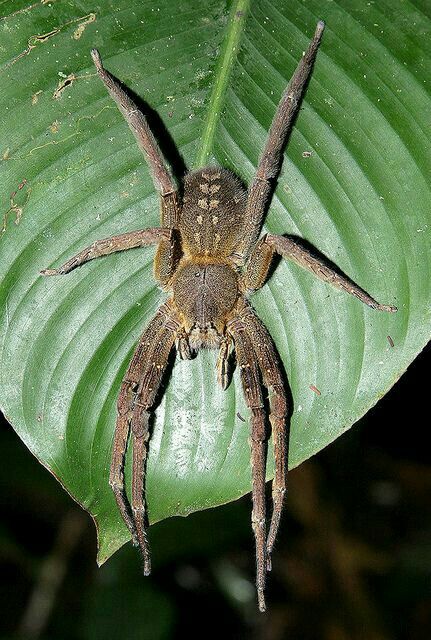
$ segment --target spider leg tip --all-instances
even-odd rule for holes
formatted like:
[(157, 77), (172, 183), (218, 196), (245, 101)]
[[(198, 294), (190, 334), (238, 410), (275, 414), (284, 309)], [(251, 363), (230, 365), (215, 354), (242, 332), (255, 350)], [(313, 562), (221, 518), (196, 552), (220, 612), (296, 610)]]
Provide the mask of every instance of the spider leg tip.
[(91, 49), (90, 54), (95, 65), (97, 69), (102, 68), (102, 64), (101, 57), (99, 52), (96, 48), (92, 48), (94, 49)]
[(319, 40), (326, 26), (324, 21), (323, 20), (319, 20), (319, 21), (317, 24), (315, 33), (314, 38)]
[(380, 305), (379, 308), (379, 310), (385, 311), (387, 312), (394, 313), (398, 311), (397, 307), (392, 305)]
[(271, 572), (272, 570), (272, 560), (270, 555), (268, 553), (267, 560), (267, 572)]

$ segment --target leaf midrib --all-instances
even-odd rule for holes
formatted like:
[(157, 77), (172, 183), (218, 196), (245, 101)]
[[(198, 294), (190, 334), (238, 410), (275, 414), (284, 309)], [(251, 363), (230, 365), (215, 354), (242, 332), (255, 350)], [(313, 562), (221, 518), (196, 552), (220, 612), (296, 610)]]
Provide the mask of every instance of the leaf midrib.
[(197, 151), (195, 163), (195, 169), (207, 165), (212, 151), (217, 123), (220, 118), (222, 107), (228, 84), (233, 64), (237, 55), (239, 42), (242, 34), (246, 17), (250, 4), (250, 0), (236, 0), (232, 6), (228, 21), (220, 54), (220, 58), (216, 68), (214, 81), (208, 107), (207, 116), (204, 125), (200, 144)]

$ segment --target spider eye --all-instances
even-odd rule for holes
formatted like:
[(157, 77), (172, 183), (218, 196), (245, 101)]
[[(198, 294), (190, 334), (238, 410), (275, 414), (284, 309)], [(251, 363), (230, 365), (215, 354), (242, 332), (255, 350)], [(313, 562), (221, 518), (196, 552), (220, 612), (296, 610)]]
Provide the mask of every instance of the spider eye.
[(195, 271), (195, 276), (198, 277), (200, 276), (200, 272), (198, 270), (196, 273)]

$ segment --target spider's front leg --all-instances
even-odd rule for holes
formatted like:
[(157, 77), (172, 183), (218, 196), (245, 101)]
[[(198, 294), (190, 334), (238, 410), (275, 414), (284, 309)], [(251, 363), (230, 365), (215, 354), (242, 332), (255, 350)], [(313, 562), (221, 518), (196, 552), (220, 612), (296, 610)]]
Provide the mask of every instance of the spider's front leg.
[(278, 531), (282, 513), (287, 485), (288, 461), (288, 432), (286, 422), (288, 410), (288, 405), (285, 385), (280, 360), (269, 332), (250, 306), (247, 305), (240, 315), (243, 325), (249, 336), (259, 367), (263, 382), (269, 393), (270, 420), (272, 431), (275, 466), (275, 474), (272, 487), (273, 508), (267, 540), (267, 569), (271, 571), (271, 555)]
[(234, 319), (228, 325), (228, 330), (234, 340), (238, 366), (246, 402), (251, 412), (251, 440), (252, 494), (253, 505), (252, 514), (252, 525), (255, 537), (257, 570), (256, 575), (256, 585), (260, 612), (266, 610), (265, 590), (267, 567), (266, 532), (266, 511), (265, 488), (267, 438), (265, 422), (265, 413), (258, 365), (251, 342), (240, 319)]
[[(149, 420), (167, 363), (180, 325), (168, 301), (160, 307), (142, 335), (122, 383), (117, 406), (117, 422), (115, 431), (110, 474), (110, 483), (122, 516), (132, 536), (134, 542), (141, 550), (144, 562), (144, 575), (150, 574), (150, 555), (146, 532), (145, 472), (149, 435)], [(132, 436), (133, 459), (132, 474), (132, 503), (131, 510), (124, 486), (124, 462), (130, 431)]]
[(272, 431), (275, 466), (275, 474), (272, 486), (273, 507), (266, 545), (267, 561), (267, 570), (271, 571), (271, 556), (279, 528), (287, 485), (288, 461), (288, 432), (286, 422), (288, 410), (288, 405), (284, 378), (279, 357), (271, 337), (266, 328), (250, 306), (246, 305), (240, 313), (236, 322), (237, 326), (241, 323), (242, 330), (247, 333), (263, 382), (269, 393), (270, 420)]

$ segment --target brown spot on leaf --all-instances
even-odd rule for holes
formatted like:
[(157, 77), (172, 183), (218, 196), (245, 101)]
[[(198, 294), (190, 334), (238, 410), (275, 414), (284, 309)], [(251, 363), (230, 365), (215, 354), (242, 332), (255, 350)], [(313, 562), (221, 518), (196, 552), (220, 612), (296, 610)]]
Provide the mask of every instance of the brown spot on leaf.
[[(31, 187), (27, 183), (27, 179), (24, 178), (10, 195), (10, 205), (6, 212), (3, 215), (2, 220), (2, 224), (0, 228), (0, 239), (6, 231), (9, 216), (14, 213), (15, 215), (14, 225), (19, 225), (22, 215), (24, 206), (26, 205), (29, 199), (31, 191)], [(24, 197), (20, 196), (17, 202), (15, 199), (19, 191), (24, 193)], [(24, 187), (26, 187), (25, 191), (23, 192)]]
[(55, 120), (50, 126), (49, 128), (52, 133), (54, 134), (58, 133), (59, 129), (60, 123), (58, 120)]
[(31, 104), (33, 105), (37, 104), (39, 97), (39, 96), (42, 92), (42, 90), (40, 90), (36, 92), (32, 95)]
[(91, 12), (88, 16), (75, 30), (72, 36), (73, 39), (78, 40), (82, 35), (88, 24), (93, 23), (96, 19), (96, 14)]
[(72, 73), (73, 74), (70, 74), (65, 78), (59, 81), (57, 88), (54, 92), (52, 97), (57, 100), (61, 98), (64, 90), (69, 86), (77, 79), (76, 75)]

